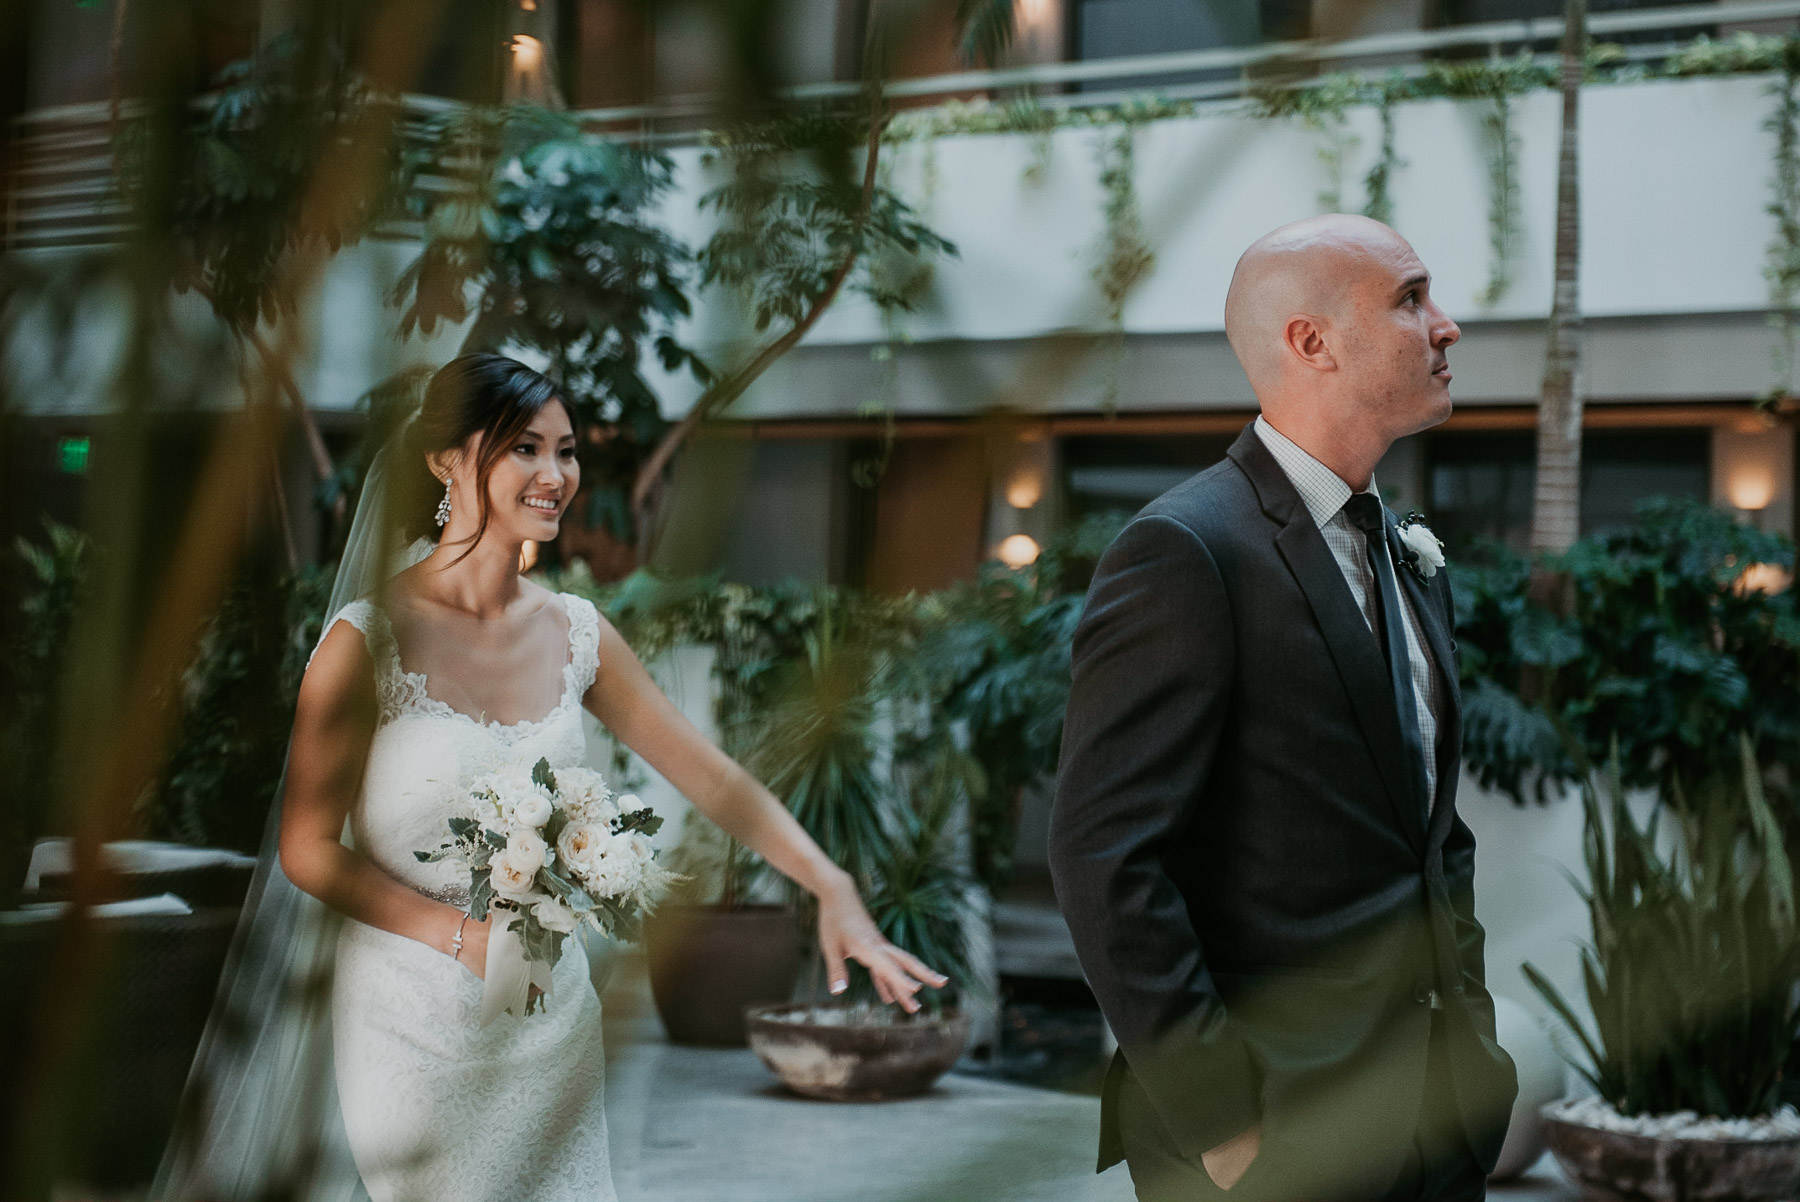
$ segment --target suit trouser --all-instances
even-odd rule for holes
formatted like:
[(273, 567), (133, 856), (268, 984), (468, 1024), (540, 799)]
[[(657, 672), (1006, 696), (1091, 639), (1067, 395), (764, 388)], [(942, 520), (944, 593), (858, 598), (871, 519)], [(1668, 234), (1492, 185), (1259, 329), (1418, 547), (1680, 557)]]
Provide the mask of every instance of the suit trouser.
[[(1478, 1202), (1485, 1197), (1486, 1179), (1467, 1145), (1455, 1096), (1442, 1013), (1434, 1013), (1420, 1118), (1406, 1161), (1393, 1185), (1367, 1202)], [(1135, 1077), (1127, 1074), (1122, 1083), (1118, 1101), (1121, 1136), (1139, 1202), (1217, 1202), (1233, 1195), (1216, 1187), (1201, 1165), (1183, 1155), (1168, 1135)]]

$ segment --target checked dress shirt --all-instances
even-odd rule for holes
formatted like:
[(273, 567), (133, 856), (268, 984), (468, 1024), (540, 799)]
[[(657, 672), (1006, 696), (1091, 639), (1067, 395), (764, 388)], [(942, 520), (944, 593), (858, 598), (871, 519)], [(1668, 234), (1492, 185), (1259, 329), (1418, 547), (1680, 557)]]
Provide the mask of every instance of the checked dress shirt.
[[(1339, 566), (1348, 587), (1371, 632), (1376, 632), (1375, 578), (1368, 559), (1368, 540), (1342, 510), (1353, 491), (1348, 484), (1259, 415), (1253, 428), (1296, 489)], [(1437, 775), (1435, 741), (1443, 699), (1440, 679), (1433, 667), (1420, 624), (1404, 588), (1402, 610), (1419, 731), (1425, 754), (1426, 798), (1436, 797)], [(1373, 478), (1366, 491), (1380, 497)], [(1396, 578), (1406, 568), (1395, 563)]]

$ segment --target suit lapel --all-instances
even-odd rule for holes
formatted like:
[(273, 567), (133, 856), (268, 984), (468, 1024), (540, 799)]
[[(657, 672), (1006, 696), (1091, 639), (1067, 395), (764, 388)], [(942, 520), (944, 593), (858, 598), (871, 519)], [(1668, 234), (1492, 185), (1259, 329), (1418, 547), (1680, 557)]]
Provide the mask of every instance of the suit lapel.
[(1255, 486), (1266, 515), (1282, 527), (1273, 540), (1302, 591), (1325, 640), (1403, 830), (1422, 855), (1426, 836), (1414, 790), (1413, 775), (1406, 764), (1394, 697), (1378, 638), (1370, 629), (1355, 602), (1339, 566), (1310, 513), (1289, 480), (1252, 428), (1245, 431), (1228, 453)]
[(1433, 751), (1438, 767), (1430, 833), (1434, 842), (1441, 837), (1436, 819), (1447, 798), (1453, 794), (1460, 760), (1460, 689), (1450, 630), (1443, 616), (1447, 606), (1438, 593), (1445, 586), (1435, 575), (1435, 584), (1421, 582), (1404, 564), (1398, 532), (1390, 524), (1388, 538), (1399, 578), (1424, 634), (1445, 703), (1439, 716), (1438, 737)]

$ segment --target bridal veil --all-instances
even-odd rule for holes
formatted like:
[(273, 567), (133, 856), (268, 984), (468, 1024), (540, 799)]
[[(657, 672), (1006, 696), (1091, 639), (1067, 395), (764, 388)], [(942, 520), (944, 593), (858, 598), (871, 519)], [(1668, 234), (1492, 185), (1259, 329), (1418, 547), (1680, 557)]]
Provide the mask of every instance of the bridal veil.
[[(330, 1027), (331, 975), (340, 919), (333, 911), (292, 884), (282, 871), (278, 856), (282, 789), (267, 819), (257, 864), (210, 1015), (184, 1090), (180, 1116), (151, 1190), (151, 1197), (168, 1202), (218, 1202), (278, 1198), (301, 1202), (368, 1202), (350, 1154), (336, 1093)], [(381, 591), (394, 574), (429, 554), (432, 545), (423, 539), (403, 548), (391, 508), (393, 454), (403, 440), (398, 435), (378, 453), (367, 476), (326, 612), (325, 632), (349, 602)]]

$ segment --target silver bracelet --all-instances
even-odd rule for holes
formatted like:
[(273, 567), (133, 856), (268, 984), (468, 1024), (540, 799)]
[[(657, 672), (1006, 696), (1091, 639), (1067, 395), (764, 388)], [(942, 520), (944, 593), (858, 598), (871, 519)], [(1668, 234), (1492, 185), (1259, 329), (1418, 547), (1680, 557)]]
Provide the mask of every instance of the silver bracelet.
[(465, 912), (461, 917), (457, 930), (451, 942), (453, 960), (458, 960), (464, 945), (464, 927), (470, 916)]

